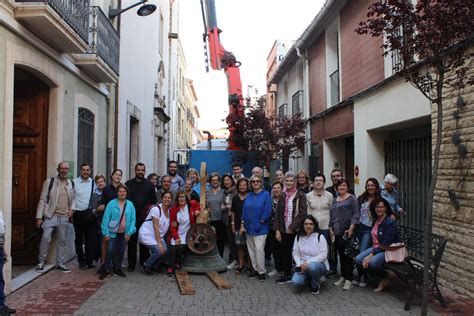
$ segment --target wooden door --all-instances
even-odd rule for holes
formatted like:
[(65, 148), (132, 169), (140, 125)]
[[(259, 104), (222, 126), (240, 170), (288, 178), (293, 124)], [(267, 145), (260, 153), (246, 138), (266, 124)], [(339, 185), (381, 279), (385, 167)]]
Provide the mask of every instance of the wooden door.
[(48, 103), (49, 89), (45, 84), (39, 81), (15, 82), (14, 95), (14, 108), (12, 186), (12, 260), (14, 265), (32, 264), (36, 262), (41, 234), (36, 233), (35, 223), (36, 207), (38, 202), (42, 184), (46, 176), (46, 164), (48, 123)]

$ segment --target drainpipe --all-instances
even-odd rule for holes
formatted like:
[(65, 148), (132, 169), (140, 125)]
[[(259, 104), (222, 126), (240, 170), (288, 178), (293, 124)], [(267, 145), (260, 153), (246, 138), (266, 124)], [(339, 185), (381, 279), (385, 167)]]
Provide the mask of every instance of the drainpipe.
[(295, 46), (298, 57), (303, 59), (303, 87), (304, 107), (303, 114), (305, 121), (305, 132), (304, 155), (303, 153), (304, 159), (304, 169), (307, 173), (310, 170), (309, 165), (309, 158), (311, 151), (311, 134), (309, 116), (310, 118), (310, 111), (309, 88), (309, 60), (307, 50), (306, 50), (304, 56), (301, 52), (299, 47)]

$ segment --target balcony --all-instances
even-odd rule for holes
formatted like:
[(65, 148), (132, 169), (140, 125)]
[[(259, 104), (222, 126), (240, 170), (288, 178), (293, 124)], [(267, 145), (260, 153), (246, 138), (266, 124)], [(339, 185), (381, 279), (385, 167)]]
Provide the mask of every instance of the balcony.
[(83, 53), (87, 48), (89, 28), (89, 20), (90, 0), (15, 0), (18, 6), (15, 12), (15, 18), (55, 49), (63, 53)]
[(88, 75), (97, 82), (108, 83), (117, 83), (119, 76), (120, 38), (117, 31), (109, 21), (99, 6), (91, 6), (90, 11), (91, 27), (89, 37), (89, 47), (85, 54), (74, 54), (73, 57), (75, 64)]

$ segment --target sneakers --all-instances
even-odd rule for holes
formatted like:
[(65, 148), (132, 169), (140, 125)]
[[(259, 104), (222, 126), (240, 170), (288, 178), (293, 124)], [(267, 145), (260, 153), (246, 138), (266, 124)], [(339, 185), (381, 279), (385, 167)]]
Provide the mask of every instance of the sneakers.
[(87, 270), (87, 266), (86, 263), (80, 263), (79, 266), (80, 269), (83, 270)]
[(326, 281), (326, 276), (321, 276), (319, 282), (322, 283)]
[(354, 285), (358, 285), (359, 284), (359, 280), (355, 279), (354, 280), (353, 279), (351, 283)]
[(348, 291), (351, 289), (352, 289), (353, 286), (351, 281), (349, 280), (345, 280), (344, 287), (343, 285), (343, 290)]
[(346, 281), (342, 276), (339, 280), (334, 283), (335, 286), (342, 286), (345, 282)]
[(99, 268), (96, 273), (97, 275), (101, 275), (106, 269), (104, 264), (102, 264)]
[(281, 277), (277, 280), (276, 281), (277, 284), (282, 284), (289, 283), (291, 282), (291, 278), (292, 277), (286, 276), (285, 275)]
[(362, 275), (360, 279), (359, 286), (360, 287), (366, 287), (367, 285), (367, 277), (364, 275)]
[(39, 263), (36, 268), (36, 270), (35, 268), (36, 272), (40, 273), (44, 272), (44, 265), (43, 263)]
[(143, 266), (143, 273), (146, 275), (153, 275), (153, 273), (152, 269), (148, 268), (150, 267)]
[(238, 264), (237, 261), (232, 261), (227, 267), (227, 269), (234, 269), (238, 268)]
[(126, 276), (122, 270), (120, 269), (115, 269), (114, 272), (115, 275), (122, 277), (126, 277)]
[(167, 269), (167, 274), (170, 278), (174, 273), (174, 269), (170, 267), (168, 268)]
[(259, 281), (261, 282), (265, 281), (266, 277), (264, 272), (263, 274), (259, 274), (258, 277)]
[(253, 279), (258, 277), (260, 275), (255, 271), (254, 271), (249, 274), (249, 278)]
[(318, 286), (314, 288), (311, 288), (310, 290), (311, 294), (316, 295), (320, 293), (319, 290), (319, 286)]
[(269, 278), (270, 277), (274, 277), (280, 275), (280, 271), (279, 273), (276, 269), (273, 269), (272, 271), (268, 273)]
[(64, 273), (69, 273), (72, 271), (69, 269), (64, 265), (57, 265), (56, 268), (56, 270)]
[(0, 315), (6, 315), (15, 314), (16, 312), (16, 310), (8, 307), (7, 305), (3, 305), (0, 309)]

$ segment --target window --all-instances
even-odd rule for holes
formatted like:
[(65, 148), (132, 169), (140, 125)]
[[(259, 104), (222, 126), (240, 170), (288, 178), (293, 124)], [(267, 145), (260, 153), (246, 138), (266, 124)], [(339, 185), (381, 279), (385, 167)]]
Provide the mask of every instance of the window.
[(182, 109), (178, 108), (178, 133), (181, 134), (182, 132), (182, 120), (181, 116), (182, 118), (181, 110)]
[(288, 104), (284, 103), (279, 106), (278, 114), (279, 118), (282, 118), (286, 116), (287, 114), (287, 105)]
[(339, 103), (340, 99), (340, 95), (339, 76), (339, 70), (335, 70), (330, 76), (330, 81), (331, 101), (331, 105), (335, 105), (335, 104)]
[(79, 173), (79, 168), (80, 164), (85, 163), (89, 164), (93, 171), (94, 141), (94, 126), (95, 116), (92, 112), (85, 108), (80, 107), (78, 110), (78, 140), (77, 157), (78, 175)]
[(302, 111), (303, 97), (303, 90), (298, 90), (292, 97), (292, 115), (295, 115), (301, 112)]

